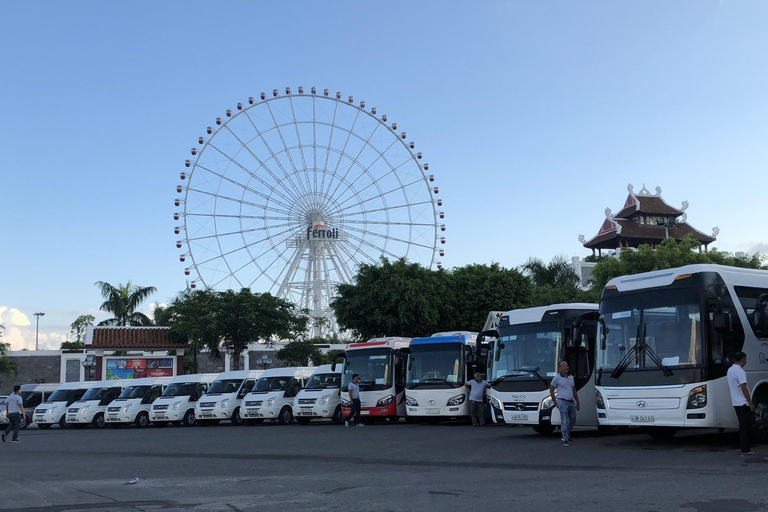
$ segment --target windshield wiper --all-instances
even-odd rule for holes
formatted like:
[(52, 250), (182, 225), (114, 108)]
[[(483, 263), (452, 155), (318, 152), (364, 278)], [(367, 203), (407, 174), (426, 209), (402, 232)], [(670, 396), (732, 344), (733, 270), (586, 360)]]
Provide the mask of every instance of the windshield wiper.
[(625, 355), (611, 374), (611, 378), (616, 379), (624, 372), (631, 362), (633, 357), (639, 362), (640, 354), (644, 352), (662, 371), (664, 376), (672, 376), (673, 372), (666, 366), (662, 362), (656, 353), (647, 345), (646, 338), (646, 323), (643, 322), (642, 327), (638, 324), (636, 339), (635, 343)]
[(661, 359), (659, 357), (647, 343), (643, 343), (643, 349), (645, 352), (654, 363), (658, 367), (661, 369), (664, 376), (668, 377), (674, 375), (671, 369), (663, 364)]
[(638, 323), (636, 335), (636, 340), (634, 344), (622, 358), (617, 365), (611, 374), (611, 378), (617, 379), (629, 365), (634, 356), (637, 361), (637, 357), (641, 340), (641, 327)]
[(524, 367), (520, 369), (515, 369), (509, 370), (507, 374), (500, 377), (489, 384), (494, 387), (496, 384), (505, 380), (508, 378), (524, 376), (529, 374), (533, 374), (539, 379), (546, 384), (549, 385), (550, 383), (539, 374), (539, 367)]

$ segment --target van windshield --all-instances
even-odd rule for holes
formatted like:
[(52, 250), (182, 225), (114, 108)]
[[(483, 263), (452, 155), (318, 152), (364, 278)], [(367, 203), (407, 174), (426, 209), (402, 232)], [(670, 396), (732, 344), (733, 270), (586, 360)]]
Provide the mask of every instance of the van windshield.
[(330, 373), (328, 374), (316, 374), (312, 375), (305, 388), (310, 390), (315, 389), (339, 389), (341, 384), (341, 374)]
[(238, 391), (242, 384), (244, 379), (225, 379), (214, 381), (206, 394), (223, 393), (234, 393)]
[(162, 395), (166, 397), (187, 396), (191, 396), (195, 389), (200, 383), (171, 383), (165, 390)]
[(256, 383), (253, 389), (254, 392), (279, 391), (284, 391), (287, 387), (292, 377), (261, 377)]
[(101, 388), (91, 388), (83, 395), (82, 400), (86, 401), (89, 400), (100, 400), (104, 398), (109, 391), (110, 388), (106, 387)]
[(120, 394), (119, 399), (130, 399), (143, 398), (150, 389), (152, 387), (148, 385), (142, 385), (140, 386), (132, 386), (128, 387)]
[(53, 392), (48, 398), (45, 403), (63, 402), (67, 402), (72, 399), (79, 390), (75, 389), (60, 389)]

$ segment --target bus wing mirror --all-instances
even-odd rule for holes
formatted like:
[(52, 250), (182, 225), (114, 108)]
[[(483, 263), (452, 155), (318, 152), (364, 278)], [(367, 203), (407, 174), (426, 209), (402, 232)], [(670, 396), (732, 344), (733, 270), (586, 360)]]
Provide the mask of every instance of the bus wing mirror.
[(730, 328), (729, 315), (724, 312), (717, 312), (713, 314), (713, 319), (712, 321), (714, 330), (721, 334), (729, 332)]
[(501, 349), (505, 348), (505, 344), (500, 342), (496, 342), (494, 354), (494, 361), (498, 362), (500, 359)]

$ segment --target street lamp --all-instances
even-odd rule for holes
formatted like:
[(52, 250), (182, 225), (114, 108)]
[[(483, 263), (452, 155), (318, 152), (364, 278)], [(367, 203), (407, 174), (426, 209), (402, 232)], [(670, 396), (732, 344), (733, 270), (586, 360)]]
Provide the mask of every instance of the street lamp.
[(95, 367), (96, 365), (95, 359), (93, 355), (87, 355), (85, 360), (81, 363), (84, 368), (86, 372), (86, 381), (90, 381), (91, 368)]
[(40, 317), (44, 316), (46, 314), (42, 312), (37, 312), (32, 315), (36, 317), (36, 350), (38, 350), (38, 346), (39, 328), (39, 321)]
[(262, 354), (261, 358), (257, 360), (259, 364), (261, 364), (265, 370), (271, 365), (272, 361), (267, 355), (268, 354)]

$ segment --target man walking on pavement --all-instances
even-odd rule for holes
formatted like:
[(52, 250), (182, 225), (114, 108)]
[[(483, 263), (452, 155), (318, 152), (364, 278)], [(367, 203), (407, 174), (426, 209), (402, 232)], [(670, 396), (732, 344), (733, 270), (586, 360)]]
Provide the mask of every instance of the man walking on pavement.
[(571, 431), (576, 422), (576, 414), (580, 407), (579, 398), (575, 386), (574, 377), (569, 375), (569, 364), (565, 361), (559, 362), (559, 374), (552, 379), (550, 389), (550, 396), (553, 402), (556, 404), (561, 416), (561, 424), (562, 442), (564, 446), (568, 446), (571, 442)]
[(486, 387), (489, 387), (489, 383), (482, 379), (482, 374), (477, 371), (474, 375), (474, 380), (468, 381), (465, 386), (469, 391), (469, 411), (473, 426), (483, 426), (485, 422), (484, 396)]
[(21, 424), (21, 415), (25, 413), (23, 405), (23, 400), (20, 394), (21, 390), (21, 386), (17, 385), (14, 388), (13, 393), (5, 400), (6, 410), (6, 415), (9, 421), (9, 425), (2, 435), (2, 442), (5, 442), (8, 434), (13, 431), (12, 443), (18, 443), (18, 435)]
[(750, 396), (747, 386), (747, 377), (743, 368), (746, 364), (747, 360), (747, 355), (743, 352), (739, 352), (734, 355), (734, 364), (727, 370), (727, 381), (729, 386), (732, 402), (738, 419), (741, 454), (743, 456), (749, 456), (758, 455), (760, 454), (751, 450), (750, 441), (750, 430), (751, 432), (755, 408)]
[(345, 426), (349, 427), (351, 421), (355, 416), (355, 422), (358, 427), (362, 427), (365, 425), (360, 421), (361, 405), (359, 387), (359, 374), (353, 374), (352, 379), (348, 386), (348, 389), (351, 407), (350, 415), (345, 419)]

